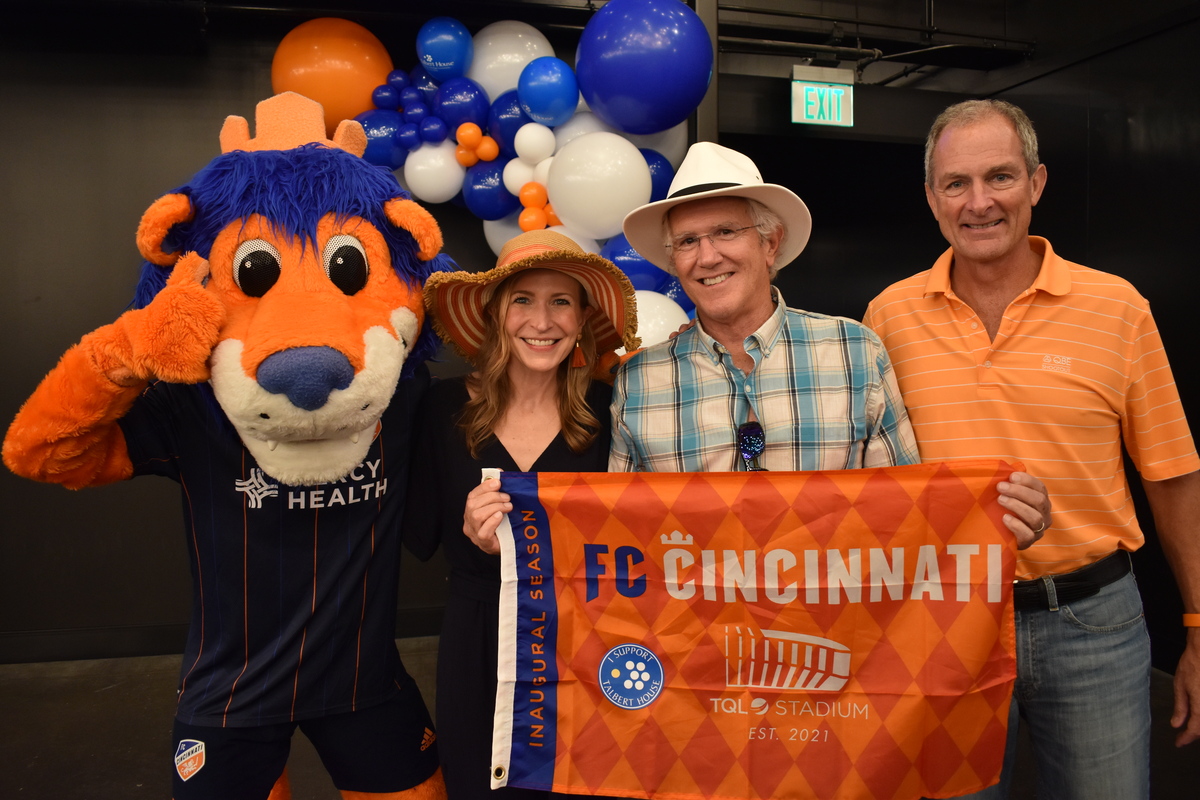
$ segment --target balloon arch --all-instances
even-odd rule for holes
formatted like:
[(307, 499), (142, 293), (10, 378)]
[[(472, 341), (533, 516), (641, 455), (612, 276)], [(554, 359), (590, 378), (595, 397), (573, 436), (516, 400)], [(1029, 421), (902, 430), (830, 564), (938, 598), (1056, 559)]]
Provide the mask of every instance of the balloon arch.
[(481, 220), (488, 244), (496, 254), (507, 240), (523, 231), (551, 227), (617, 264), (638, 289), (639, 331), (645, 345), (663, 340), (695, 311), (676, 279), (639, 256), (621, 232), (621, 221), (631, 209), (664, 197), (687, 148), (687, 121), (709, 87), (714, 58), (708, 32), (695, 12), (678, 0), (611, 0), (592, 16), (580, 36), (574, 67), (557, 57), (546, 37), (530, 24), (509, 20), (489, 24), (472, 35), (462, 23), (448, 16), (427, 20), (415, 35), (418, 63), (408, 70), (396, 69), (382, 43), (365, 27), (344, 19), (321, 17), (296, 26), (279, 44), (271, 66), (274, 92), (295, 91), (323, 103), (330, 132), (342, 118), (361, 122), (369, 139), (365, 159), (394, 171), (416, 199), (432, 204), (458, 201)]

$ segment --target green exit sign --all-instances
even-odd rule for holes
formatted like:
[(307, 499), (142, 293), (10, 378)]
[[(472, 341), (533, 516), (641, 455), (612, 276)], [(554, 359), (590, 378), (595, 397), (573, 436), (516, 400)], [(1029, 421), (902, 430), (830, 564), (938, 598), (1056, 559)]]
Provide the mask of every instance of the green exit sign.
[(792, 80), (792, 123), (847, 127), (853, 127), (853, 71), (833, 68), (794, 66)]

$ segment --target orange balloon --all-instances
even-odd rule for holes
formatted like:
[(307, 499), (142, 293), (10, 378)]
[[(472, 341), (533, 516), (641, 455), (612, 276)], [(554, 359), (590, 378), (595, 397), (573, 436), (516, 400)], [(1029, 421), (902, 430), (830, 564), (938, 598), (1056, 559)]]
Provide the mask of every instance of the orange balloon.
[(469, 168), (477, 163), (479, 159), (474, 150), (461, 144), (456, 147), (456, 159), (461, 166)]
[(498, 144), (491, 136), (483, 136), (476, 149), (476, 153), (481, 161), (491, 161), (498, 157), (500, 149)]
[(483, 136), (481, 129), (477, 124), (470, 122), (465, 122), (458, 127), (456, 133), (456, 139), (458, 144), (466, 147), (472, 150), (476, 149), (480, 143)]
[(375, 88), (385, 83), (388, 75), (393, 69), (393, 62), (385, 47), (371, 32), (359, 24), (339, 18), (318, 18), (302, 23), (291, 30), (279, 44), (273, 57), (271, 75), (273, 92), (278, 93), (293, 91), (321, 103), (324, 109), (327, 136), (331, 137), (341, 121), (373, 108), (372, 94)]
[(547, 221), (546, 215), (542, 209), (538, 208), (526, 208), (520, 213), (518, 221), (519, 226), (523, 232), (542, 229), (546, 227)]
[(551, 204), (547, 203), (543, 209), (547, 217), (547, 226), (558, 226), (563, 224), (555, 213)]
[(519, 198), (522, 205), (527, 208), (541, 208), (547, 204), (547, 192), (545, 186), (538, 182), (534, 181), (529, 181), (523, 185), (519, 191)]

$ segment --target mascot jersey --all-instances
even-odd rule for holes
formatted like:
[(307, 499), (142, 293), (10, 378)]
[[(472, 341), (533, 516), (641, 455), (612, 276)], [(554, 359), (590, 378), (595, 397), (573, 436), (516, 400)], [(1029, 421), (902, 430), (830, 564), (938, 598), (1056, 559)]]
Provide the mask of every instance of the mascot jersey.
[(396, 673), (403, 670), (394, 643), (401, 517), (413, 412), (428, 378), (423, 366), (413, 377), (400, 382), (364, 460), (342, 480), (310, 486), (285, 486), (266, 476), (202, 388), (159, 382), (150, 385), (120, 422), (136, 474), (156, 474), (180, 482), (193, 587), (192, 618), (180, 676), (177, 717), (186, 724), (256, 726), (351, 711), (386, 700), (396, 691)]

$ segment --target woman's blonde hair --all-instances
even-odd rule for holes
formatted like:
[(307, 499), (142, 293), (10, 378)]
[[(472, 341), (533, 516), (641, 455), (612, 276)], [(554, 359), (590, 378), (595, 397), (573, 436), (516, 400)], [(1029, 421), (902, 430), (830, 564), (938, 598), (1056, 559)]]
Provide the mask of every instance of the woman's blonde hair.
[[(494, 436), (495, 429), (507, 410), (512, 389), (508, 373), (508, 364), (513, 355), (510, 338), (502, 334), (518, 272), (508, 277), (498, 285), (484, 308), (485, 332), (476, 360), (477, 371), (466, 378), (475, 396), (465, 404), (459, 423), (465, 434), (468, 450), (473, 458), (478, 458), (480, 449)], [(585, 321), (579, 343), (587, 362), (587, 367), (571, 367), (573, 358), (569, 355), (558, 368), (557, 378), (560, 424), (564, 439), (573, 452), (580, 453), (595, 440), (600, 424), (586, 403), (591, 370), (598, 356), (590, 318)], [(579, 289), (581, 311), (588, 309), (588, 300), (582, 285), (575, 281)]]

